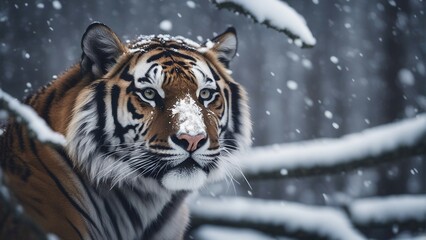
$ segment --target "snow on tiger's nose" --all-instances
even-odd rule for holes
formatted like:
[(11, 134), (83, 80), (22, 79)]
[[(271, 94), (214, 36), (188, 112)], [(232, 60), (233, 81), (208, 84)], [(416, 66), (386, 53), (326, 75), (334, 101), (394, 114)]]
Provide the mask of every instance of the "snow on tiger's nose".
[(177, 101), (171, 110), (173, 115), (173, 116), (178, 115), (178, 125), (179, 131), (178, 129), (177, 135), (186, 134), (194, 136), (201, 134), (206, 134), (205, 127), (202, 114), (201, 109), (191, 97), (188, 93), (185, 98)]

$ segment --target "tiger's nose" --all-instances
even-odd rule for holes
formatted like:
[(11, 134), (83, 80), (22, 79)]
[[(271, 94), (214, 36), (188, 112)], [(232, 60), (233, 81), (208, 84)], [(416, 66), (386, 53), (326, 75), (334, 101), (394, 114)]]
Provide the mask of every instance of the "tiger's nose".
[(194, 151), (200, 147), (199, 145), (202, 145), (199, 143), (203, 140), (207, 138), (206, 137), (204, 134), (199, 134), (194, 136), (187, 134), (181, 134), (177, 136), (178, 139), (182, 141), (186, 141), (188, 143), (187, 150), (187, 151), (191, 152)]

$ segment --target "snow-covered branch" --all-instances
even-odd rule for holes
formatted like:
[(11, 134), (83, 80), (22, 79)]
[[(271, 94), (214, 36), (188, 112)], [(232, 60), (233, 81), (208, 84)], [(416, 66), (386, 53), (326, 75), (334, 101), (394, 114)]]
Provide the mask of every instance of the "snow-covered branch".
[[(276, 238), (267, 235), (255, 230), (249, 229), (240, 229), (228, 227), (209, 225), (203, 225), (191, 234), (195, 239), (200, 240), (276, 240)], [(280, 236), (279, 240), (287, 240)]]
[(365, 167), (402, 159), (422, 154), (426, 154), (426, 114), (421, 114), (414, 118), (365, 130), (361, 132), (347, 135), (337, 139), (323, 139), (270, 146), (261, 147), (257, 147), (236, 157), (240, 159), (243, 171), (245, 175), (248, 179), (257, 179), (295, 177), (311, 176), (318, 174), (330, 174), (353, 170), (360, 167)]
[(377, 197), (355, 200), (346, 207), (354, 225), (360, 229), (383, 228), (394, 232), (393, 228), (397, 227), (399, 231), (406, 230), (413, 232), (426, 231), (426, 195), (399, 195), (401, 196), (381, 197)]
[(224, 225), (230, 227), (248, 228), (265, 232), (274, 236), (286, 236), (295, 237), (299, 239), (365, 239), (351, 224), (343, 211), (329, 207), (321, 207), (307, 206), (302, 204), (279, 201), (281, 202), (256, 199), (250, 199), (238, 197), (216, 199), (208, 198), (200, 198), (191, 204), (192, 220), (191, 226), (194, 228), (203, 224)]
[(213, 0), (213, 3), (220, 9), (227, 9), (243, 15), (249, 16), (251, 18), (256, 22), (258, 22), (278, 31), (284, 33), (294, 40), (295, 44), (301, 47), (312, 47), (316, 44), (316, 40), (307, 26), (305, 19), (286, 3), (279, 0)]
[[(380, 229), (384, 231), (399, 231), (422, 232), (426, 230), (426, 195), (402, 195), (398, 196), (358, 199), (343, 205), (348, 215), (337, 208), (308, 206), (301, 204), (282, 201), (278, 201), (242, 198), (226, 198), (216, 199), (203, 197), (196, 199), (190, 204), (192, 213), (192, 221), (191, 225), (193, 230), (200, 226), (215, 225), (255, 230), (274, 236), (287, 236), (306, 239), (365, 239), (358, 231), (365, 233), (373, 229)], [(204, 229), (200, 233), (197, 229), (195, 235), (211, 236), (210, 230)], [(230, 236), (237, 234), (229, 229)], [(264, 238), (269, 239), (265, 234)]]
[(6, 115), (10, 114), (27, 126), (30, 132), (38, 140), (43, 143), (51, 144), (55, 146), (61, 146), (65, 145), (65, 140), (64, 136), (58, 133), (53, 131), (39, 115), (29, 106), (23, 104), (19, 101), (0, 89), (0, 111), (6, 111)]

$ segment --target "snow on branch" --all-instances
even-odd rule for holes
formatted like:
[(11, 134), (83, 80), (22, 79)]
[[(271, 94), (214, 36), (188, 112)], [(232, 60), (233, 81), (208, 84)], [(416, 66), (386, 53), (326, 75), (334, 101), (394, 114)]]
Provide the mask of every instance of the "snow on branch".
[(251, 17), (256, 22), (258, 22), (278, 31), (284, 33), (294, 40), (295, 44), (300, 47), (312, 47), (316, 44), (316, 40), (307, 26), (305, 19), (286, 3), (279, 0), (213, 0), (213, 3), (220, 9), (226, 9)]
[(64, 136), (58, 133), (53, 131), (46, 123), (31, 107), (21, 103), (19, 101), (0, 89), (0, 110), (5, 110), (9, 114), (15, 117), (18, 121), (22, 121), (28, 128), (35, 138), (41, 142), (51, 144), (57, 146), (65, 146), (65, 140)]
[(190, 204), (191, 208), (192, 218), (191, 227), (195, 228), (205, 223), (216, 225), (224, 225), (230, 227), (248, 228), (260, 231), (276, 236), (287, 236), (308, 239), (365, 239), (351, 224), (343, 211), (329, 207), (314, 207), (296, 203), (271, 201), (238, 197), (215, 199), (202, 197), (197, 199), (195, 203)]
[(375, 197), (353, 201), (348, 207), (348, 211), (355, 224), (362, 226), (381, 225), (389, 225), (394, 223), (413, 222), (417, 222), (425, 228), (426, 228), (426, 195), (399, 195), (401, 196), (383, 197)]
[(421, 114), (414, 118), (373, 128), (357, 133), (350, 134), (337, 139), (320, 139), (294, 143), (261, 147), (260, 146), (234, 157), (241, 160), (242, 169), (245, 175), (249, 180), (258, 179), (294, 177), (312, 176), (318, 174), (330, 174), (353, 170), (357, 168), (370, 166), (414, 156), (421, 154), (426, 154), (426, 114)]
[[(194, 239), (201, 240), (275, 240), (277, 239), (251, 229), (239, 229), (228, 227), (220, 227), (212, 225), (203, 225), (193, 233)], [(286, 240), (280, 237), (279, 240)]]

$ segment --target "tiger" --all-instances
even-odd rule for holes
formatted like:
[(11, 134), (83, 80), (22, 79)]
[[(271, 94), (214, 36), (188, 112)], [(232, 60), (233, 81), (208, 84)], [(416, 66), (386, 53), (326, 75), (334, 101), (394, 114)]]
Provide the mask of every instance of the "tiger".
[(25, 100), (52, 129), (65, 137), (66, 143), (63, 147), (44, 144), (31, 135), (27, 127), (15, 118), (9, 118), (5, 131), (0, 140), (0, 161), (5, 177), (6, 184), (27, 215), (46, 233), (51, 233), (62, 239), (137, 239), (156, 240), (183, 239), (189, 223), (189, 208), (186, 199), (189, 194), (203, 188), (206, 184), (223, 179), (238, 166), (234, 157), (236, 153), (250, 147), (252, 130), (246, 90), (231, 77), (230, 62), (236, 55), (238, 42), (235, 28), (230, 28), (202, 44), (180, 36), (160, 35), (141, 35), (134, 40), (123, 42), (106, 24), (95, 22), (88, 26), (81, 40), (81, 60), (55, 79)]

